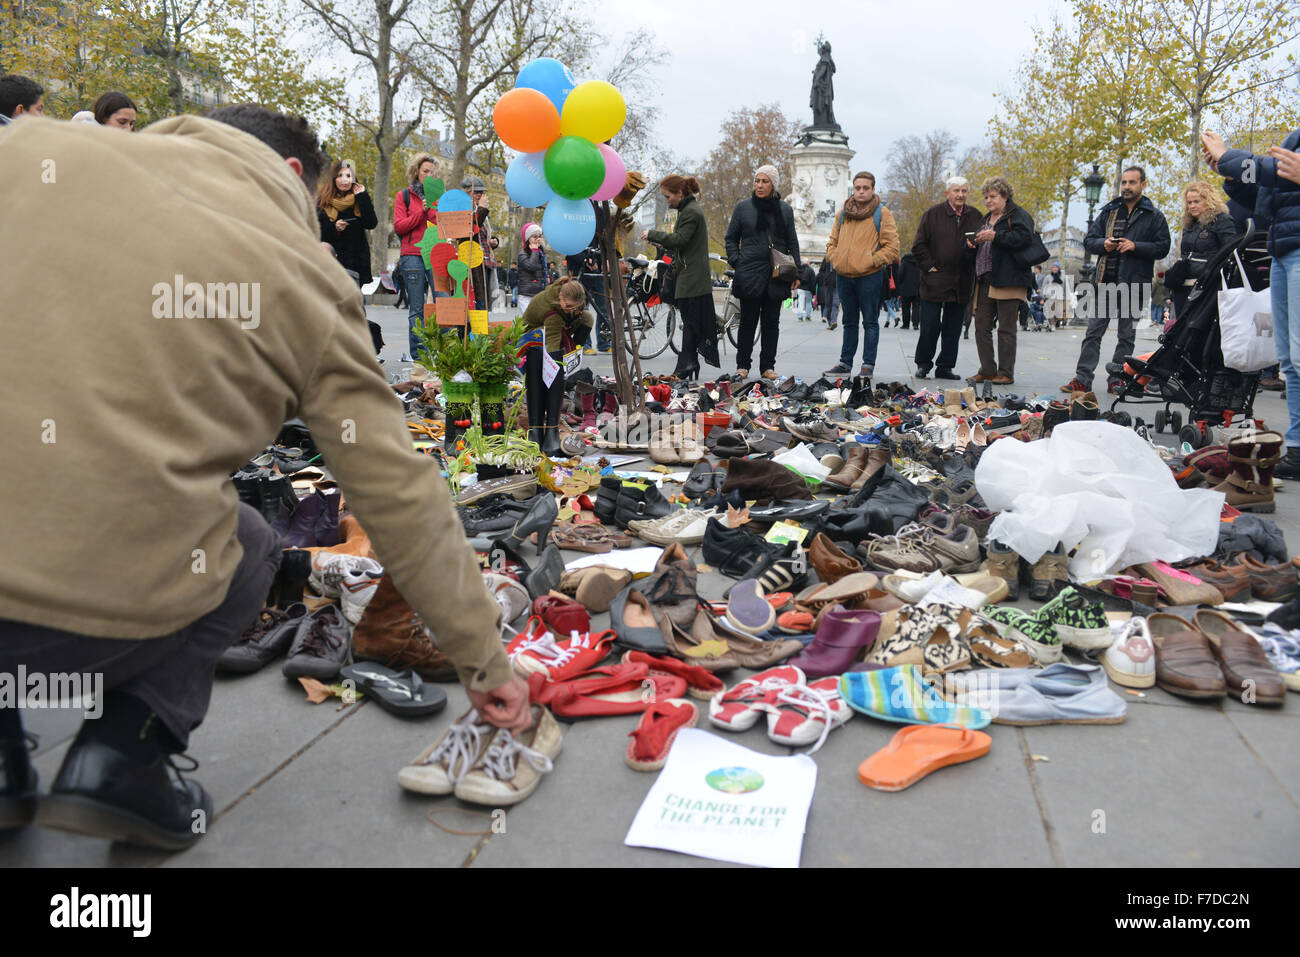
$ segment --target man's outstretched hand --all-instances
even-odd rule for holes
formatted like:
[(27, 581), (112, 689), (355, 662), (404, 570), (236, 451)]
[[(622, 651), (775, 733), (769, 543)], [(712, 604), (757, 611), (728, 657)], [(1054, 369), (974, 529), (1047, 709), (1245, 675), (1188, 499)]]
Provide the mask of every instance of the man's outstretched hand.
[(1269, 155), (1276, 160), (1277, 175), (1294, 183), (1300, 184), (1300, 153), (1289, 150), (1279, 146), (1272, 146), (1269, 151)]
[(531, 713), (528, 687), (520, 677), (513, 677), (507, 684), (487, 692), (467, 690), (467, 694), (471, 703), (485, 721), (497, 727), (513, 731), (522, 731), (531, 724)]

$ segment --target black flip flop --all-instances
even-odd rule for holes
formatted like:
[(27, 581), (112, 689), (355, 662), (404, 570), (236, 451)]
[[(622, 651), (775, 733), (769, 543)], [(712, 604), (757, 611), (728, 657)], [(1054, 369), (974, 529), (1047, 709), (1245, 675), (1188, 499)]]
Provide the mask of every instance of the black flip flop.
[(357, 690), (363, 692), (387, 711), (401, 716), (412, 717), (425, 716), (439, 712), (446, 706), (447, 696), (441, 689), (426, 683), (411, 669), (399, 672), (378, 663), (365, 661), (343, 667), (339, 673), (343, 679), (353, 681)]

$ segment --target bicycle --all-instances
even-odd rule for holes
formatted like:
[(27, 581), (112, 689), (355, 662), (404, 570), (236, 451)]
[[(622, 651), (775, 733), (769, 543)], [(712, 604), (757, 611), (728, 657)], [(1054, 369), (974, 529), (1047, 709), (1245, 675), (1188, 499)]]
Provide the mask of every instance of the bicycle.
[[(660, 296), (665, 270), (672, 268), (661, 260), (650, 260), (640, 257), (626, 257), (624, 261), (630, 265), (633, 271), (626, 284), (628, 321), (625, 333), (628, 347), (644, 360), (655, 358), (671, 347), (675, 354), (680, 348), (673, 338), (678, 325), (676, 307), (662, 301)], [(656, 264), (656, 269), (650, 270), (652, 263)]]

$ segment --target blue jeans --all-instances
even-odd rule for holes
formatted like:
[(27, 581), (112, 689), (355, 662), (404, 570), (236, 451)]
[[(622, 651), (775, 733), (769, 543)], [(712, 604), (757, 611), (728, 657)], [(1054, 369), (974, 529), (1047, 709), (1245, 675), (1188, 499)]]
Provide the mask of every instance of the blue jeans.
[(1294, 363), (1300, 360), (1300, 250), (1295, 250), (1275, 259), (1272, 264), (1270, 279), (1275, 345), (1282, 375), (1286, 383), (1286, 397), (1289, 420), (1286, 436), (1287, 447), (1300, 447), (1300, 372)]
[(424, 322), (424, 307), (426, 286), (431, 289), (433, 284), (430, 273), (425, 269), (421, 255), (401, 255), (398, 264), (399, 273), (405, 289), (408, 301), (408, 330), (409, 354), (413, 360), (417, 360), (417, 355), (423, 344), (416, 332), (422, 327)]
[(585, 274), (580, 277), (580, 281), (587, 293), (588, 299), (597, 315), (596, 336), (598, 350), (602, 352), (609, 351), (611, 347), (611, 328), (607, 310), (603, 276)]
[(858, 331), (859, 317), (864, 330), (863, 365), (874, 366), (876, 361), (880, 331), (878, 318), (884, 270), (869, 275), (851, 278), (838, 275), (836, 280), (838, 296), (843, 309), (843, 339), (840, 363), (852, 367), (858, 343)]

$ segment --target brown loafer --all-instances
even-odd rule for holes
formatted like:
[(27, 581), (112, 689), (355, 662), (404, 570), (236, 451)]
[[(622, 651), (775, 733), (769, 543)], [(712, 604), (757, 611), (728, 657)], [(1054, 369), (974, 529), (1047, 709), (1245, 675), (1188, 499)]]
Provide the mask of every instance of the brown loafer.
[(862, 565), (858, 560), (846, 554), (824, 533), (818, 533), (814, 538), (808, 552), (809, 559), (821, 580), (827, 583), (834, 583), (848, 575), (862, 571)]
[(1269, 564), (1258, 560), (1247, 554), (1239, 556), (1239, 566), (1246, 570), (1251, 591), (1254, 597), (1271, 602), (1285, 603), (1295, 597), (1300, 588), (1300, 574), (1293, 563)]
[(1285, 703), (1286, 690), (1284, 682), (1256, 639), (1238, 626), (1232, 619), (1220, 612), (1202, 609), (1195, 614), (1195, 625), (1208, 639), (1219, 661), (1228, 690), (1241, 696), (1242, 703), (1280, 706)]
[(1193, 699), (1222, 698), (1227, 690), (1223, 673), (1209, 639), (1190, 622), (1179, 616), (1167, 613), (1155, 613), (1146, 618), (1156, 649), (1156, 684), (1169, 693)]
[(1226, 601), (1234, 601), (1241, 596), (1249, 596), (1252, 590), (1252, 573), (1244, 564), (1225, 565), (1213, 560), (1208, 560), (1189, 567), (1187, 570), (1207, 584), (1212, 585), (1220, 591)]

